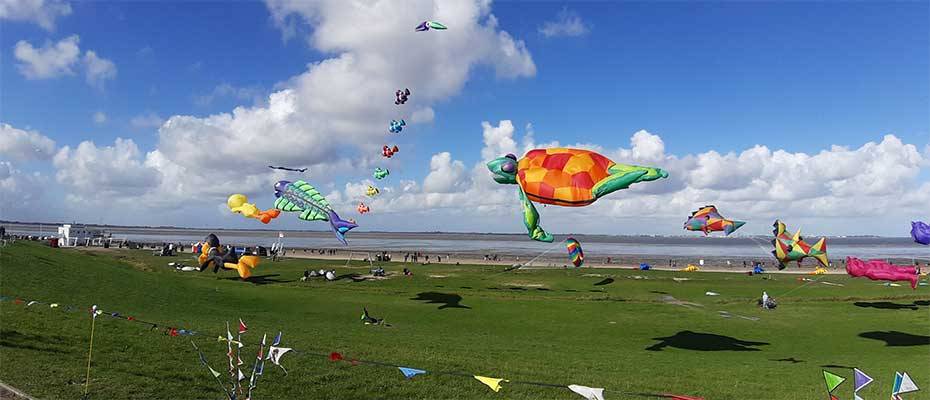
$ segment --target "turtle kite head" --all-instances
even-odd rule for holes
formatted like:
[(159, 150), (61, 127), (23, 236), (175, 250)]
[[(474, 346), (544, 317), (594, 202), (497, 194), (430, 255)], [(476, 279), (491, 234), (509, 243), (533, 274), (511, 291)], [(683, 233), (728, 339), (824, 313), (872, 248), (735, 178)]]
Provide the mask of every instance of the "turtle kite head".
[(517, 169), (518, 163), (515, 155), (511, 154), (507, 154), (506, 156), (500, 157), (487, 163), (487, 166), (493, 175), (493, 179), (497, 182), (503, 184), (516, 184)]
[(291, 183), (290, 181), (282, 180), (283, 181), (279, 181), (274, 185), (275, 195), (277, 197), (281, 197), (281, 196), (286, 190), (287, 186)]

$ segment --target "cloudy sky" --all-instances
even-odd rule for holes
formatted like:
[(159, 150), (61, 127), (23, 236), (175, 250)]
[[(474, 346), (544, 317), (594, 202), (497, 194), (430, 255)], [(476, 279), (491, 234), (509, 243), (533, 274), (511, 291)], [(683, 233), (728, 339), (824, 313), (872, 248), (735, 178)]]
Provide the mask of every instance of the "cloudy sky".
[[(257, 221), (230, 214), (224, 202), (231, 193), (244, 193), (260, 206), (271, 207), (273, 182), (303, 178), (320, 188), (345, 218), (357, 218), (363, 230), (524, 232), (515, 187), (495, 184), (483, 164), (489, 159), (538, 147), (565, 145), (595, 149), (619, 162), (664, 167), (671, 177), (610, 195), (585, 208), (540, 207), (543, 226), (554, 233), (677, 234), (689, 210), (713, 203), (726, 215), (750, 221), (742, 233), (765, 233), (776, 216), (810, 233), (906, 235), (911, 219), (930, 219), (930, 27), (927, 2), (865, 3), (591, 3), (456, 1), (344, 1), (268, 0), (264, 2), (69, 2), (61, 0), (0, 0), (0, 220), (263, 228)], [(391, 169), (377, 200), (364, 198), (373, 167)], [(327, 229), (286, 215), (272, 223), (286, 229)], [(414, 32), (413, 28), (427, 18), (445, 23), (447, 31)], [(394, 105), (393, 90), (406, 87), (414, 93), (406, 105)], [(398, 144), (402, 150), (390, 161), (380, 156), (383, 144)], [(409, 123), (401, 134), (388, 133), (388, 121), (403, 118)], [(268, 164), (310, 168), (304, 175), (272, 170)], [(363, 199), (373, 212), (359, 217), (353, 209)]]

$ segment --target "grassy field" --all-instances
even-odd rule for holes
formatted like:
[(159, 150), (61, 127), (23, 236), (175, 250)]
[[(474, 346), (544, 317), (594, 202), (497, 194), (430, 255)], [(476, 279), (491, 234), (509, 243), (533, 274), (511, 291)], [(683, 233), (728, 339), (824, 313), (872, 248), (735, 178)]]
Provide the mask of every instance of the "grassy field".
[[(92, 304), (136, 318), (198, 331), (195, 337), (171, 337), (138, 324), (104, 316), (97, 320), (90, 398), (105, 399), (218, 399), (223, 397), (188, 342), (193, 338), (216, 369), (225, 371), (225, 344), (216, 341), (227, 321), (245, 320), (249, 325), (247, 354), (253, 354), (262, 332), (284, 331), (283, 345), (324, 355), (336, 350), (349, 358), (387, 362), (432, 371), (459, 372), (526, 381), (607, 387), (607, 399), (645, 399), (632, 393), (670, 392), (716, 399), (825, 399), (822, 367), (851, 378), (849, 367), (860, 367), (877, 380), (860, 395), (868, 399), (888, 399), (895, 370), (909, 372), (919, 386), (930, 386), (930, 293), (927, 288), (887, 287), (872, 281), (830, 275), (820, 280), (845, 286), (798, 282), (797, 276), (778, 275), (768, 279), (737, 274), (584, 269), (501, 272), (501, 267), (438, 265), (412, 266), (414, 277), (397, 276), (403, 263), (384, 264), (395, 276), (384, 280), (351, 279), (350, 274), (367, 275), (368, 265), (305, 260), (266, 261), (255, 270), (261, 284), (240, 282), (233, 272), (176, 272), (165, 265), (172, 260), (191, 263), (191, 254), (171, 258), (154, 257), (147, 251), (94, 251), (48, 248), (36, 243), (18, 242), (0, 250), (0, 295), (86, 307)], [(289, 376), (268, 363), (254, 398), (259, 399), (334, 398), (425, 399), (455, 398), (570, 399), (581, 398), (566, 389), (506, 383), (499, 394), (468, 377), (430, 374), (407, 380), (394, 368), (333, 362), (313, 354), (290, 353), (283, 358)], [(0, 303), (0, 380), (42, 399), (75, 399), (82, 393), (91, 320), (85, 313), (41, 305), (27, 306), (7, 300)], [(333, 266), (344, 279), (334, 282), (298, 282), (304, 268)], [(392, 325), (387, 327), (364, 326), (358, 319), (363, 306)], [(761, 311), (754, 303), (764, 289), (778, 299), (778, 309)], [(852, 398), (851, 380), (837, 390), (839, 398)], [(930, 387), (906, 399), (930, 399)], [(670, 304), (668, 297), (700, 305)]]

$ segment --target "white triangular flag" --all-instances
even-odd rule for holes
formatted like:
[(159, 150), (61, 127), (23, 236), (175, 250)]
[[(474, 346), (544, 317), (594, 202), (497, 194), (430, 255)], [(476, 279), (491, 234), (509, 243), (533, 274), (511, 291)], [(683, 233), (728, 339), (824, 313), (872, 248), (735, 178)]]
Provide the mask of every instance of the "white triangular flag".
[(238, 380), (240, 381), (246, 378), (246, 377), (242, 372), (241, 370), (237, 369), (238, 373)]
[(580, 395), (588, 400), (604, 400), (603, 393), (605, 389), (601, 388), (593, 388), (585, 386), (579, 385), (569, 385), (568, 388), (572, 391)]
[(901, 383), (896, 394), (900, 394), (914, 392), (920, 390), (907, 373), (908, 372), (904, 372), (902, 378)]
[(276, 347), (272, 346), (269, 351), (267, 360), (269, 359), (276, 365), (280, 365), (280, 358), (286, 353), (292, 350), (292, 348)]

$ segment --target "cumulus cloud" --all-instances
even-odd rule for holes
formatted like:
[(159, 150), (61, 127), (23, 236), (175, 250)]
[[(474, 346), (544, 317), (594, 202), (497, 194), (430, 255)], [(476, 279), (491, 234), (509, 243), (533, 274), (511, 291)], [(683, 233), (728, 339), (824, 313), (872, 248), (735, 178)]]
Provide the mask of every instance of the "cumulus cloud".
[(16, 65), (22, 75), (29, 79), (45, 79), (74, 74), (72, 67), (78, 60), (80, 55), (79, 40), (78, 35), (72, 35), (53, 44), (48, 40), (40, 49), (25, 41), (18, 41), (14, 47), (14, 57), (20, 62)]
[(85, 68), (85, 74), (87, 83), (98, 88), (102, 88), (105, 81), (115, 79), (117, 73), (117, 69), (114, 63), (110, 60), (97, 56), (96, 52), (92, 51), (87, 51), (84, 56), (83, 61)]
[(430, 163), (430, 172), (425, 178), (423, 184), (423, 189), (425, 192), (440, 193), (447, 193), (459, 190), (468, 186), (469, 180), (465, 170), (465, 166), (463, 162), (456, 160), (452, 160), (450, 152), (442, 152), (432, 156)]
[(43, 135), (36, 131), (18, 129), (8, 124), (0, 123), (0, 160), (13, 160), (17, 161), (40, 160), (46, 160), (51, 158), (55, 153), (55, 142), (51, 139)]
[(584, 22), (576, 12), (563, 8), (558, 14), (556, 20), (546, 22), (537, 30), (543, 35), (548, 38), (553, 37), (572, 37), (583, 36), (590, 32), (590, 24)]
[(16, 21), (26, 21), (35, 23), (47, 31), (53, 31), (55, 28), (55, 20), (60, 17), (70, 15), (72, 11), (70, 4), (68, 2), (57, 0), (4, 0), (0, 2), (0, 19)]
[(71, 194), (77, 198), (86, 197), (114, 200), (120, 200), (113, 195), (130, 196), (143, 194), (158, 186), (161, 177), (156, 170), (145, 165), (141, 158), (141, 153), (137, 145), (130, 139), (117, 138), (113, 146), (98, 147), (92, 141), (84, 141), (74, 148), (67, 146), (61, 148), (54, 156), (53, 163), (57, 170), (56, 179), (59, 183), (71, 188)]
[(111, 60), (98, 56), (94, 50), (87, 50), (82, 58), (78, 35), (72, 35), (54, 43), (48, 41), (38, 49), (28, 42), (20, 40), (14, 47), (14, 57), (18, 60), (17, 67), (21, 74), (28, 79), (35, 80), (48, 79), (75, 74), (75, 67), (80, 65), (84, 70), (87, 83), (98, 88), (102, 88), (105, 81), (115, 79), (117, 72), (116, 66)]

